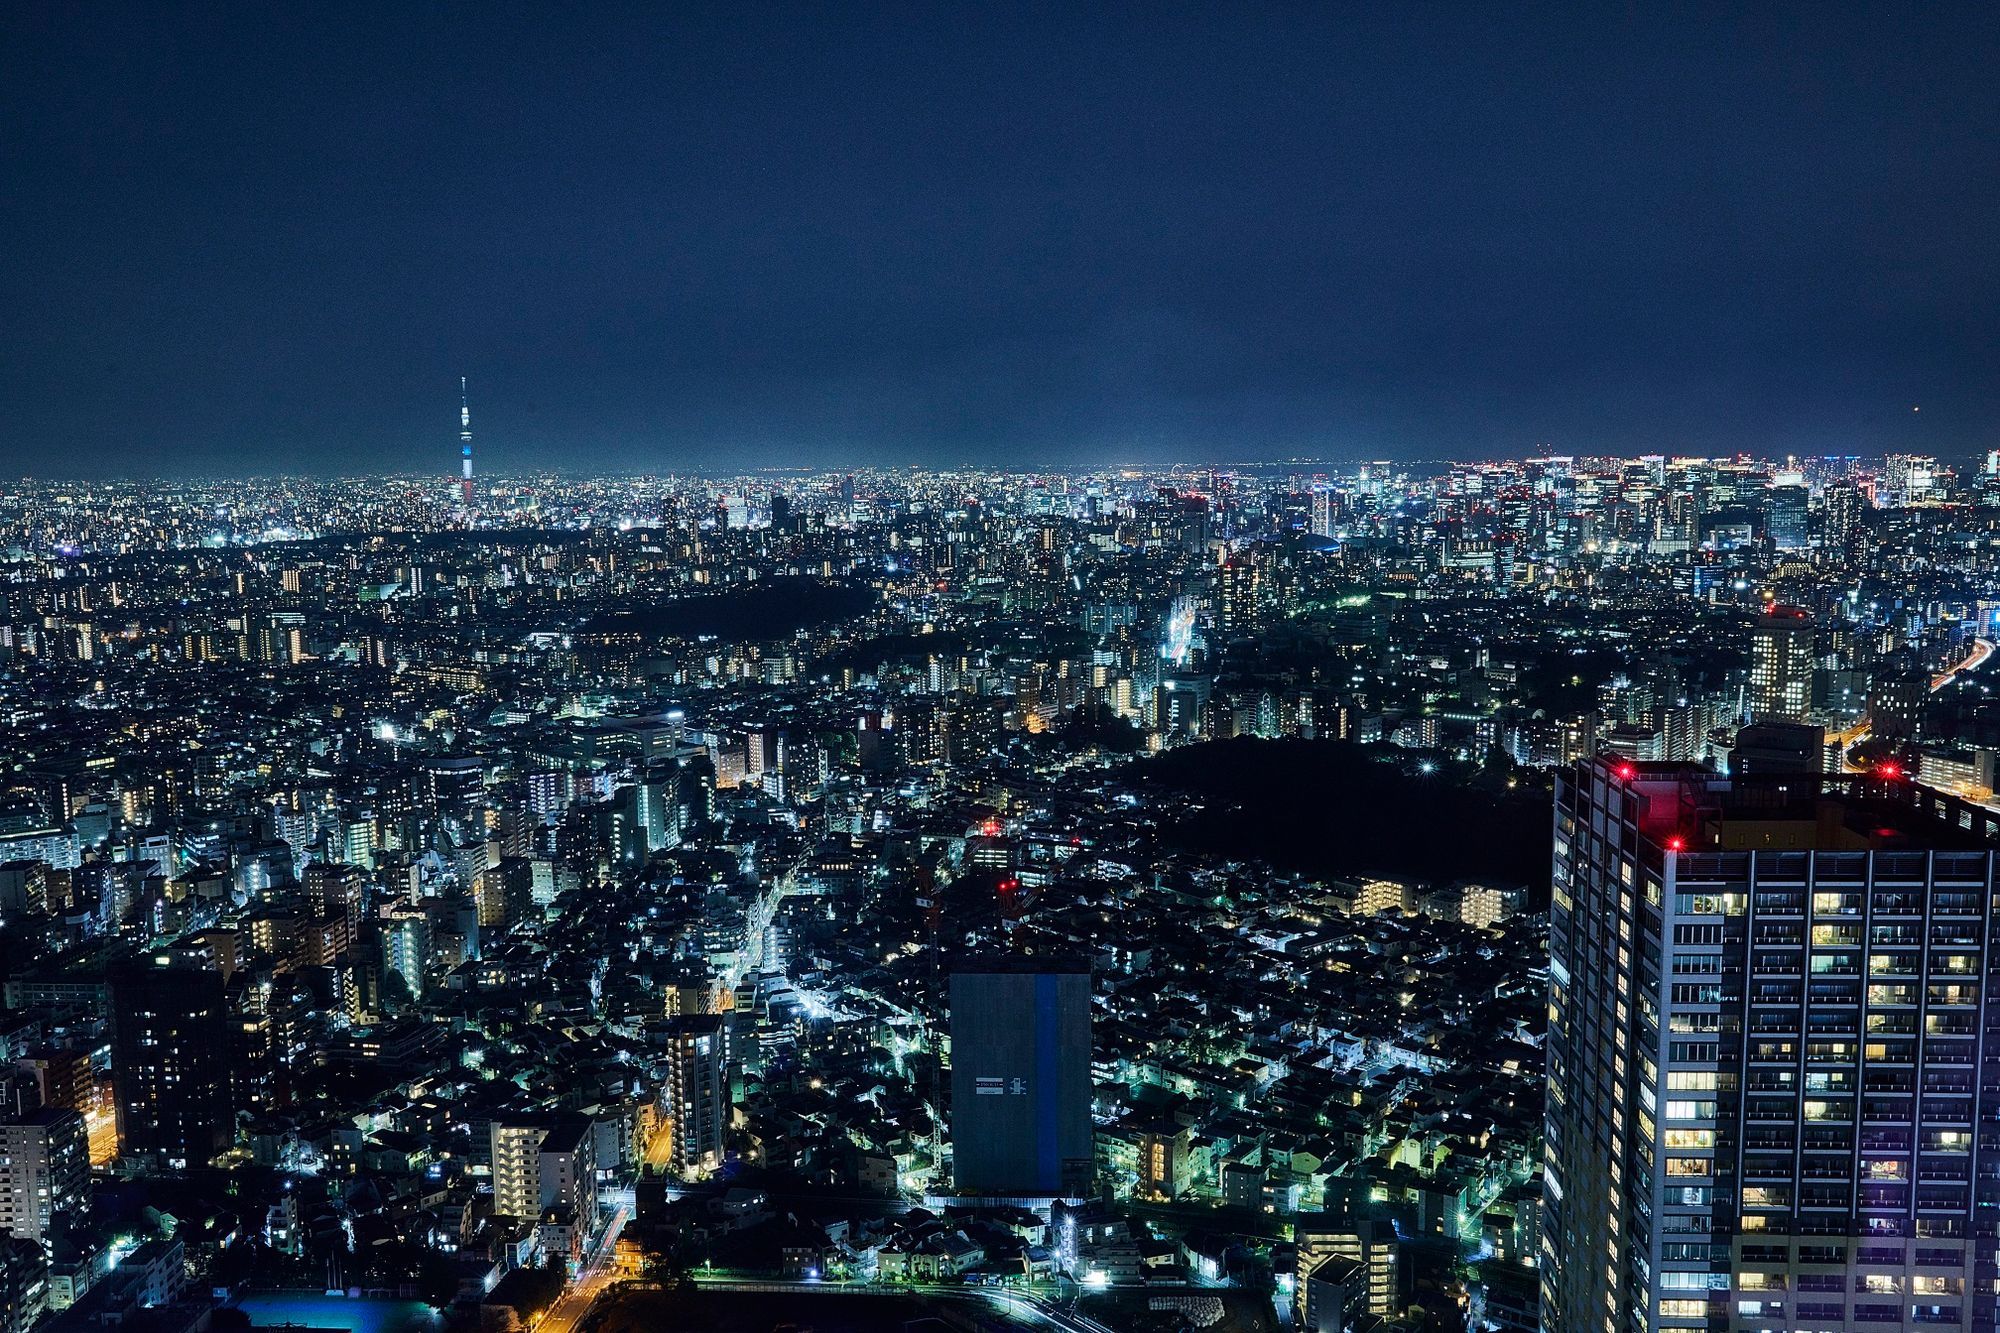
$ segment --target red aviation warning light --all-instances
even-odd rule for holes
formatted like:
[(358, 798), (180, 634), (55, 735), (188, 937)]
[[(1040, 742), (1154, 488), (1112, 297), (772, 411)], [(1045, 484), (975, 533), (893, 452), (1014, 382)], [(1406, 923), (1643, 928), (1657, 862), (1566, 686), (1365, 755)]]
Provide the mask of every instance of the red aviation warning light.
[(1621, 762), (1614, 769), (1615, 775), (1622, 781), (1630, 782), (1636, 775), (1636, 767), (1628, 762)]

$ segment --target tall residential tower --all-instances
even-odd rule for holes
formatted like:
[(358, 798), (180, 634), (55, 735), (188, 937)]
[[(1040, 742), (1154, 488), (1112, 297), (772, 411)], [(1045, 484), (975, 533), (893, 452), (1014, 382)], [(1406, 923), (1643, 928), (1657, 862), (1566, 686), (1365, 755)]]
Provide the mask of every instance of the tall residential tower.
[(666, 1121), (671, 1137), (669, 1160), (674, 1170), (685, 1178), (703, 1178), (723, 1168), (725, 1157), (725, 1138), (729, 1116), (729, 1072), (725, 1019), (714, 1014), (693, 1014), (670, 1018), (664, 1026), (667, 1044)]
[(222, 972), (190, 959), (162, 953), (142, 956), (115, 968), (110, 982), (113, 1007), (111, 1050), (120, 1155), (165, 1170), (199, 1169), (232, 1145), (235, 1135), (234, 1058), (230, 1014)]
[(1805, 721), (1811, 709), (1815, 661), (1813, 620), (1805, 610), (1776, 604), (1752, 622), (1750, 634), (1750, 677), (1749, 712), (1751, 721)]
[(1555, 812), (1541, 1326), (1550, 1333), (1746, 1333), (1753, 1330), (1992, 1329), (1995, 1310), (1995, 1211), (2000, 1192), (2000, 1042), (1985, 1039), (2000, 1023), (1987, 983), (2000, 814), (1893, 778), (1794, 773), (1727, 779), (1697, 767), (1597, 758), (1559, 774)]

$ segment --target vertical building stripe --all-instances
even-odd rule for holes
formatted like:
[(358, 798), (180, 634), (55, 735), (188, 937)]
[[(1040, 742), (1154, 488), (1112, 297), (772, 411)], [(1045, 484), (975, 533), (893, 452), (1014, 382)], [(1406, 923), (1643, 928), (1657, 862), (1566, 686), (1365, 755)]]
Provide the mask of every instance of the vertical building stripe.
[(1059, 976), (1043, 973), (1035, 976), (1035, 1070), (1033, 1086), (1029, 1089), (1034, 1105), (1036, 1148), (1040, 1190), (1059, 1191), (1063, 1182), (1059, 1123), (1060, 1091), (1059, 1087), (1060, 1067)]

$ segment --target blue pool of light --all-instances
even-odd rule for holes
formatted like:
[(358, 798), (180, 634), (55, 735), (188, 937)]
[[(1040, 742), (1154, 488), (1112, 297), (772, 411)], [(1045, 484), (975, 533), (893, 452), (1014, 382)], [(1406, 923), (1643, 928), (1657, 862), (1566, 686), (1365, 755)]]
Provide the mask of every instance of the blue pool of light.
[(233, 1304), (248, 1315), (255, 1328), (268, 1329), (290, 1326), (324, 1330), (342, 1330), (346, 1333), (435, 1333), (440, 1324), (435, 1312), (425, 1302), (410, 1300), (350, 1298), (308, 1291), (249, 1292)]

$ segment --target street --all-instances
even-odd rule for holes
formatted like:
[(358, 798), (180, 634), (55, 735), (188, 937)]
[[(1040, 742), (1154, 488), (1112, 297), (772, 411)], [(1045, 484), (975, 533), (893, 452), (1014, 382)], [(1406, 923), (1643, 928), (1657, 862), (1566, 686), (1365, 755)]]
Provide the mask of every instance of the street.
[(601, 1294), (621, 1278), (614, 1263), (617, 1240), (632, 1211), (631, 1191), (625, 1190), (585, 1259), (581, 1269), (535, 1325), (535, 1333), (573, 1333)]

